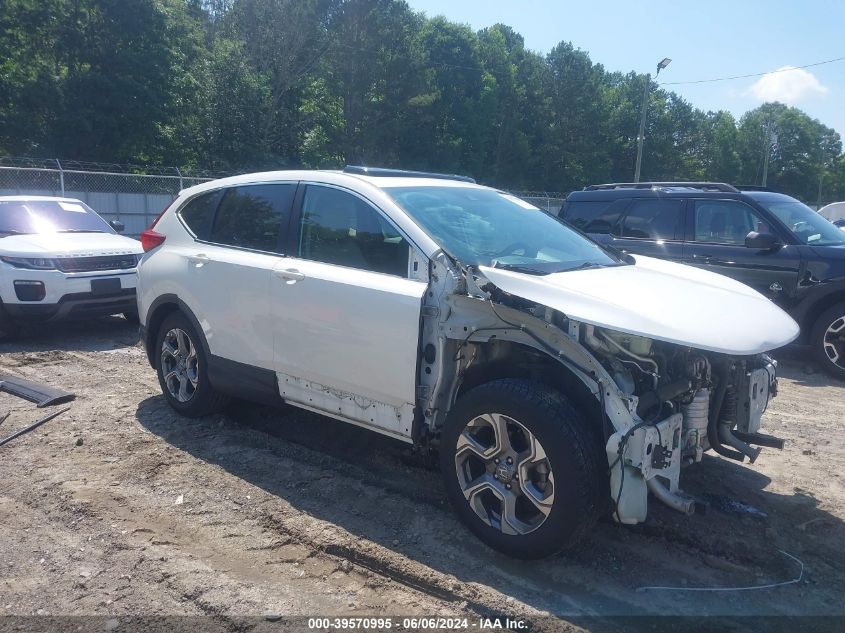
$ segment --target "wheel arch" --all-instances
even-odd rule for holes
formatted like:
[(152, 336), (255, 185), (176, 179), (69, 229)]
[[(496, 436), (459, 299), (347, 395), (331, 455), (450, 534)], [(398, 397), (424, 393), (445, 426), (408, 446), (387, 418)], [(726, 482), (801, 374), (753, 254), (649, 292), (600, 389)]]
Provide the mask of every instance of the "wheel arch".
[(483, 361), (474, 363), (460, 376), (452, 406), (468, 391), (483, 384), (506, 378), (526, 379), (553, 388), (569, 399), (584, 417), (592, 429), (596, 430), (599, 436), (603, 435), (603, 419), (600, 400), (576, 372), (544, 350), (522, 342), (499, 339), (492, 339), (489, 341), (471, 344), (477, 347), (478, 356)]
[(833, 306), (841, 302), (845, 302), (845, 282), (841, 282), (830, 288), (824, 294), (820, 294), (813, 302), (807, 302), (807, 306), (797, 320), (799, 324), (801, 333), (800, 336), (801, 343), (810, 343), (810, 338), (812, 330), (819, 316)]
[(147, 313), (147, 319), (144, 329), (144, 346), (150, 366), (156, 370), (158, 366), (158, 359), (155, 348), (155, 344), (161, 325), (167, 316), (175, 312), (181, 312), (191, 323), (198, 336), (200, 344), (207, 358), (211, 358), (209, 348), (199, 321), (188, 306), (175, 294), (166, 294), (157, 298), (150, 306)]

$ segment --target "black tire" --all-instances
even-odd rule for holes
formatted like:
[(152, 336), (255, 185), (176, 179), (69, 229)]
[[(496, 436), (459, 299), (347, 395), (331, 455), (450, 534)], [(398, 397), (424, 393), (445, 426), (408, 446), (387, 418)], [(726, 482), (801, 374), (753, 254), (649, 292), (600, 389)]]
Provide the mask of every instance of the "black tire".
[[(824, 311), (816, 320), (811, 330), (810, 337), (810, 343), (813, 356), (825, 371), (835, 378), (845, 381), (845, 302), (840, 302)], [(838, 358), (835, 363), (828, 353), (829, 348), (825, 344), (827, 332), (830, 327), (843, 328), (839, 337), (843, 339), (835, 348), (838, 352)]]
[[(588, 532), (600, 515), (609, 494), (606, 460), (601, 446), (583, 418), (563, 395), (550, 388), (532, 381), (516, 379), (500, 379), (478, 386), (461, 397), (450, 412), (442, 430), (439, 449), (441, 470), (447, 496), (461, 519), (476, 536), (492, 548), (516, 558), (533, 559), (548, 556), (573, 545)], [(459, 477), (470, 478), (455, 461), (460, 459), (457, 448), (459, 438), (468, 424), (483, 414), (499, 414), (510, 420), (506, 426), (510, 433), (528, 430), (543, 448), (553, 477), (553, 498), (548, 513), (531, 532), (510, 535), (479, 516), (464, 495)], [(518, 476), (510, 483), (520, 488), (517, 496), (527, 496)], [(489, 476), (499, 480), (500, 473), (498, 469)], [(479, 459), (473, 452), (463, 452), (473, 459)]]
[[(207, 371), (208, 364), (202, 343), (195, 329), (187, 317), (182, 312), (173, 312), (163, 320), (156, 337), (156, 346), (154, 350), (157, 374), (163, 394), (172, 408), (182, 415), (193, 418), (210, 414), (220, 411), (227, 403), (229, 399), (215, 390), (209, 383)], [(166, 363), (164, 359), (163, 348), (164, 343), (170, 332), (181, 330), (187, 337), (195, 352), (196, 358), (196, 385), (192, 387), (187, 399), (181, 402), (177, 396), (173, 394), (165, 379)]]
[(121, 313), (127, 322), (134, 325), (138, 325), (140, 323), (139, 314), (137, 310), (132, 310)]

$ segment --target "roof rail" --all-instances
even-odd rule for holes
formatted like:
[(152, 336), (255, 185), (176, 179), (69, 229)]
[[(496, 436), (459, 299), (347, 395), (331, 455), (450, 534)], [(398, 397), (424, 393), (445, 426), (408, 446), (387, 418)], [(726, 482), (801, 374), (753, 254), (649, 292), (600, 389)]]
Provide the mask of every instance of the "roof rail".
[(618, 189), (645, 189), (669, 187), (681, 187), (694, 188), (709, 191), (715, 191), (735, 193), (740, 193), (737, 188), (727, 183), (705, 182), (641, 182), (637, 183), (612, 183), (596, 185), (591, 185), (584, 187), (585, 191)]
[(737, 185), (737, 188), (741, 191), (750, 191), (773, 192), (777, 192), (776, 190), (771, 188), (767, 186), (753, 185)]
[(472, 183), (476, 183), (475, 179), (468, 176), (453, 174), (447, 174), (428, 172), (414, 171), (386, 168), (348, 165), (343, 169), (343, 173), (377, 177), (394, 177), (417, 178), (428, 178), (450, 180), (455, 180)]

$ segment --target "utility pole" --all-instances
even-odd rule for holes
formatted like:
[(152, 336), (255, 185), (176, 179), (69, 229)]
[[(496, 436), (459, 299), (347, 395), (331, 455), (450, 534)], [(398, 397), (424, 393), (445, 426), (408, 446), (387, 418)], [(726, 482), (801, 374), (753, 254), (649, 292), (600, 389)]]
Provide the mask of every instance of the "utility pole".
[(647, 109), (650, 78), (650, 72), (645, 77), (641, 112), (641, 116), (637, 141), (637, 153), (635, 171), (634, 182), (639, 184), (640, 178), (645, 125)]
[[(650, 73), (646, 75), (645, 80), (641, 110), (641, 116), (639, 128), (639, 133), (637, 139), (637, 153), (635, 171), (634, 182), (640, 182), (641, 167), (644, 136), (646, 118), (650, 83)], [(658, 63), (655, 77), (659, 76), (660, 70), (666, 68), (672, 60), (669, 58), (665, 58)]]
[(772, 138), (771, 134), (772, 124), (771, 118), (769, 118), (765, 126), (764, 155), (764, 161), (762, 181), (762, 186), (767, 187), (767, 178), (769, 162), (772, 146)]

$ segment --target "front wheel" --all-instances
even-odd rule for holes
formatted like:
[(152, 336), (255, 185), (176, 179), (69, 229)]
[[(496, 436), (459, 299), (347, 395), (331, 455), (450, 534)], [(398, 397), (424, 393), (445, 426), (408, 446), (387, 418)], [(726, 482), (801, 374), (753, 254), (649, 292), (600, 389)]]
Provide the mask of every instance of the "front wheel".
[(827, 373), (840, 380), (845, 380), (845, 302), (841, 302), (828, 309), (818, 317), (811, 331), (810, 339), (813, 355)]
[(547, 556), (575, 543), (594, 523), (602, 506), (600, 499), (608, 494), (603, 454), (584, 420), (562, 395), (542, 385), (527, 380), (501, 379), (476, 387), (460, 398), (448, 416), (441, 435), (440, 452), (441, 470), (448, 498), (463, 521), (474, 534), (491, 547), (511, 556), (529, 559)]
[(174, 312), (166, 317), (162, 323), (156, 339), (157, 371), (159, 381), (162, 391), (171, 407), (181, 414), (190, 417), (198, 417), (219, 411), (229, 400), (213, 388), (209, 382), (207, 369), (208, 361), (196, 331), (186, 316), (180, 312)]

